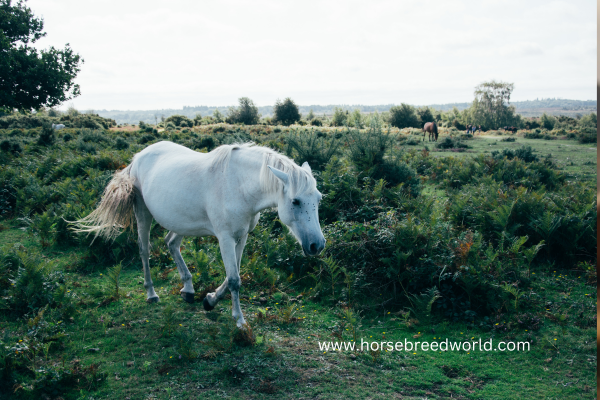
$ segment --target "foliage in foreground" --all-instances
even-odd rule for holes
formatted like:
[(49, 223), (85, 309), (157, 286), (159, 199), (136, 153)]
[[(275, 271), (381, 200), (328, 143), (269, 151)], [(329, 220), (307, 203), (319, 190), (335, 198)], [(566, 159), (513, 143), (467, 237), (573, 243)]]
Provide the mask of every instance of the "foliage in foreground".
[[(340, 330), (358, 332), (360, 315), (387, 310), (403, 316), (406, 326), (426, 327), (441, 321), (454, 321), (489, 332), (539, 326), (537, 310), (545, 306), (544, 300), (526, 290), (535, 284), (535, 277), (550, 270), (579, 272), (593, 282), (596, 229), (595, 190), (588, 184), (569, 179), (549, 160), (540, 158), (530, 149), (461, 158), (432, 156), (426, 149), (401, 150), (395, 147), (398, 141), (372, 119), (367, 130), (348, 129), (338, 132), (319, 130), (284, 132), (271, 129), (215, 126), (201, 132), (178, 130), (126, 132), (71, 128), (58, 132), (51, 143), (39, 140), (42, 129), (0, 131), (3, 139), (19, 145), (21, 152), (0, 146), (0, 209), (4, 219), (23, 227), (43, 252), (61, 251), (80, 254), (69, 262), (57, 263), (19, 245), (3, 248), (0, 281), (2, 314), (32, 324), (28, 338), (12, 336), (2, 339), (2, 384), (14, 389), (15, 382), (30, 382), (16, 393), (59, 395), (55, 387), (89, 391), (104, 382), (103, 366), (58, 365), (40, 372), (40, 355), (58, 353), (64, 340), (64, 321), (78, 318), (78, 310), (124, 302), (120, 273), (139, 264), (135, 234), (126, 231), (112, 243), (73, 235), (66, 222), (90, 213), (115, 169), (123, 168), (135, 153), (158, 140), (169, 139), (204, 153), (222, 143), (251, 140), (289, 153), (299, 163), (310, 162), (324, 197), (319, 210), (328, 244), (323, 258), (304, 258), (296, 242), (272, 211), (265, 212), (259, 225), (249, 238), (241, 270), (244, 287), (278, 303), (277, 313), (262, 307), (261, 323), (297, 324), (298, 313), (287, 292), (295, 289), (323, 307), (341, 307), (349, 322)], [(159, 334), (175, 340), (178, 353), (184, 360), (214, 359), (219, 353), (265, 340), (262, 335), (238, 336), (239, 332), (222, 323), (207, 333), (212, 347), (199, 351), (190, 334), (179, 328), (174, 309), (164, 310)], [(218, 245), (212, 238), (190, 239), (181, 250), (194, 276), (193, 281), (199, 300), (224, 280)], [(164, 229), (153, 227), (151, 263), (153, 280), (177, 292), (178, 278), (163, 240)], [(103, 283), (79, 290), (77, 296), (67, 286), (64, 272), (80, 274), (104, 273)], [(591, 307), (556, 321), (570, 321), (584, 328), (591, 326)], [(233, 369), (226, 374), (236, 380), (242, 372)], [(425, 193), (432, 188), (442, 194), (435, 197)], [(339, 332), (342, 321), (331, 330)]]

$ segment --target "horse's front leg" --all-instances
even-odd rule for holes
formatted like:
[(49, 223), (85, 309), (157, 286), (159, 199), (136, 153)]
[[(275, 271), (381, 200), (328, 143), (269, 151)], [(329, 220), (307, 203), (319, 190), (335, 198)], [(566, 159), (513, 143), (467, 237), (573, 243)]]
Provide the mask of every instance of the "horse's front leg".
[(239, 292), (241, 285), (241, 281), (239, 273), (239, 263), (241, 260), (241, 255), (247, 239), (247, 233), (240, 237), (237, 241), (231, 237), (225, 237), (219, 238), (219, 242), (223, 260), (225, 265), (227, 278), (227, 285), (231, 293), (232, 303), (232, 315), (239, 329), (246, 323), (242, 313), (239, 300)]
[(171, 231), (165, 238), (165, 242), (175, 262), (182, 281), (184, 285), (180, 292), (182, 297), (187, 303), (194, 303), (194, 291), (191, 273), (189, 271), (181, 255), (180, 248), (181, 243), (184, 236), (175, 233)]

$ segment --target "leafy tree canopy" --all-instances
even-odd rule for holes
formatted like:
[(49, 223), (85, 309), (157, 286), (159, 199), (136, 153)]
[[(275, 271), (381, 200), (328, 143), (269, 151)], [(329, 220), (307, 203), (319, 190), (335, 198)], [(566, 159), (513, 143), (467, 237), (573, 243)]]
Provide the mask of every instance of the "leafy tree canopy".
[(493, 80), (489, 82), (483, 82), (475, 88), (475, 98), (471, 107), (471, 113), (472, 119), (471, 123), (484, 126), (488, 128), (497, 128), (502, 126), (511, 125), (515, 122), (515, 107), (510, 105), (510, 97), (514, 88), (514, 83), (497, 82)]
[(274, 109), (274, 117), (275, 121), (287, 126), (292, 124), (300, 120), (301, 118), (298, 107), (292, 99), (288, 97), (282, 102), (278, 99), (275, 104)]
[(39, 51), (30, 45), (46, 35), (43, 31), (43, 19), (35, 17), (30, 8), (26, 7), (22, 0), (14, 3), (10, 0), (0, 0), (0, 110), (9, 111), (16, 109), (22, 111), (47, 107), (52, 107), (78, 96), (80, 92), (79, 86), (73, 82), (80, 69), (80, 63), (84, 62), (67, 44), (63, 50), (59, 50), (53, 47)]
[(407, 104), (403, 103), (399, 106), (395, 106), (390, 108), (389, 113), (389, 121), (391, 125), (400, 128), (415, 127), (415, 128), (420, 126), (419, 118), (416, 113), (415, 108)]
[(234, 124), (237, 123), (242, 123), (246, 125), (254, 125), (258, 123), (260, 118), (260, 114), (258, 112), (258, 107), (254, 104), (252, 100), (247, 97), (243, 97), (238, 100), (239, 102), (239, 107), (230, 107), (228, 111), (228, 115), (225, 122)]

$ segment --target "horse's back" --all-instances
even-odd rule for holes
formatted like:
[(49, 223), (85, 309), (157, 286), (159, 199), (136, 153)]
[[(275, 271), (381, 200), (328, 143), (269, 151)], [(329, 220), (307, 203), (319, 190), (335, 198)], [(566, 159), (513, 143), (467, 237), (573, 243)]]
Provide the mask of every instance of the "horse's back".
[(199, 227), (197, 233), (204, 232), (203, 228), (207, 227), (205, 209), (208, 202), (207, 193), (215, 189), (207, 172), (211, 169), (210, 157), (171, 142), (162, 141), (147, 147), (135, 156), (131, 166), (131, 173), (135, 180), (135, 185), (152, 215), (163, 227), (184, 234), (190, 234), (195, 227)]

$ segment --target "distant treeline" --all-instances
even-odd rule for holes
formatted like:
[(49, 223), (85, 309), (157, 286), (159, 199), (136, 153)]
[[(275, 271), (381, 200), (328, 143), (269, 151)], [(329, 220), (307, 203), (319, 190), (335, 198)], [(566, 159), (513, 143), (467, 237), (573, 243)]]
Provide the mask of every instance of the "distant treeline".
[[(230, 106), (185, 106), (181, 109), (139, 110), (130, 111), (112, 110), (98, 110), (94, 112), (103, 117), (112, 119), (121, 124), (137, 124), (141, 121), (153, 124), (173, 115), (183, 115), (192, 119), (198, 114), (203, 117), (211, 115), (217, 110), (226, 115)], [(541, 116), (545, 112), (552, 115), (567, 115), (571, 116), (577, 113), (584, 115), (597, 111), (597, 100), (574, 100), (549, 98), (524, 101), (517, 101), (509, 103), (516, 108), (517, 113), (529, 117)], [(359, 105), (340, 104), (336, 105), (316, 105), (298, 106), (301, 114), (306, 115), (312, 110), (316, 116), (333, 115), (336, 108), (351, 111), (358, 109), (361, 113), (386, 112), (395, 104), (373, 105)], [(460, 111), (470, 107), (471, 103), (466, 102), (462, 103), (432, 104), (427, 106), (433, 109), (441, 111), (449, 111), (456, 107)], [(263, 106), (258, 108), (260, 114), (264, 117), (273, 116), (273, 106)]]

